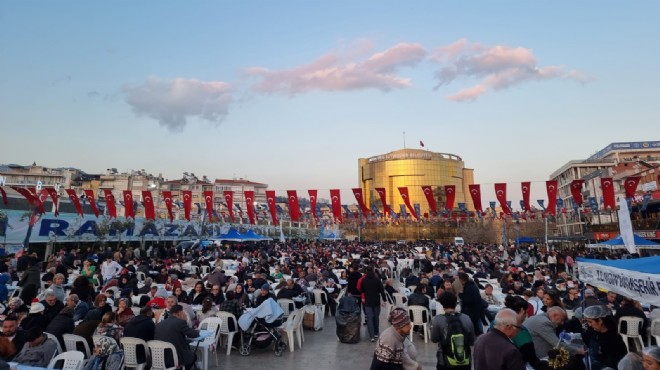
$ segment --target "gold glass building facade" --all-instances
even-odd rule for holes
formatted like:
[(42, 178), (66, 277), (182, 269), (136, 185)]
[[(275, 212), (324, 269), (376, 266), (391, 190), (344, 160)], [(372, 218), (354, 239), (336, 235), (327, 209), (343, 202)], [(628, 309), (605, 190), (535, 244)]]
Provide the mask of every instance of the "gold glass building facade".
[(374, 188), (386, 188), (386, 202), (396, 212), (400, 212), (400, 205), (405, 204), (398, 190), (399, 187), (407, 187), (409, 192), (411, 206), (419, 203), (422, 217), (426, 213), (431, 214), (429, 205), (421, 186), (433, 186), (438, 211), (443, 210), (445, 205), (444, 185), (456, 185), (456, 192), (454, 210), (458, 203), (466, 203), (467, 210), (474, 210), (473, 203), (469, 194), (468, 185), (474, 183), (473, 169), (465, 168), (462, 158), (453, 154), (439, 153), (416, 149), (402, 149), (385, 154), (366, 158), (358, 158), (359, 168), (359, 182), (365, 196), (365, 200), (368, 207), (375, 203), (382, 213), (382, 205), (378, 194)]

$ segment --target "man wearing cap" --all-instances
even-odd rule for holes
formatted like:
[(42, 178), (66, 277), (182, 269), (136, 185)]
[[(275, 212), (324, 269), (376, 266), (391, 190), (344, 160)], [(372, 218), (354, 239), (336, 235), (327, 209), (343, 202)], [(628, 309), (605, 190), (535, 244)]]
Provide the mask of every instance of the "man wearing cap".
[[(170, 310), (170, 314), (168, 318), (155, 325), (154, 339), (164, 341), (172, 344), (176, 349), (179, 363), (185, 366), (188, 370), (192, 367), (196, 360), (196, 355), (190, 348), (187, 338), (195, 338), (199, 336), (199, 331), (192, 329), (188, 324), (186, 320), (186, 316), (181, 305), (176, 304)], [(173, 362), (169, 362), (166, 356), (166, 366), (170, 367), (173, 366)]]
[(512, 340), (518, 333), (521, 327), (521, 324), (515, 311), (507, 308), (499, 311), (495, 317), (493, 324), (493, 329), (477, 338), (473, 350), (474, 370), (489, 370), (493, 369), (508, 370), (524, 370), (526, 367), (522, 354), (516, 347)]
[[(403, 369), (404, 360), (407, 364), (406, 368), (414, 368), (415, 363), (406, 353), (404, 349), (404, 344), (405, 338), (409, 335), (412, 328), (410, 319), (406, 310), (400, 308), (396, 308), (390, 313), (389, 320), (391, 326), (384, 330), (378, 339), (371, 365), (370, 370), (378, 370)], [(417, 364), (417, 369), (422, 370), (421, 365)]]
[(26, 336), (26, 342), (21, 351), (14, 357), (14, 361), (22, 365), (37, 367), (46, 367), (57, 351), (57, 343), (53, 340), (46, 337), (41, 328), (34, 327), (27, 331)]
[(44, 331), (50, 321), (46, 318), (43, 314), (45, 308), (43, 304), (37, 301), (36, 297), (30, 307), (29, 313), (21, 322), (21, 327), (26, 331), (34, 327), (37, 327)]
[(276, 298), (274, 294), (270, 292), (270, 286), (268, 283), (264, 283), (261, 287), (259, 293), (255, 299), (255, 307), (259, 307), (258, 306), (269, 298), (276, 300)]
[(593, 289), (589, 288), (588, 288), (584, 290), (584, 294), (583, 303), (581, 303), (581, 306), (588, 307), (596, 305), (603, 305), (603, 303), (597, 298), (595, 293)]

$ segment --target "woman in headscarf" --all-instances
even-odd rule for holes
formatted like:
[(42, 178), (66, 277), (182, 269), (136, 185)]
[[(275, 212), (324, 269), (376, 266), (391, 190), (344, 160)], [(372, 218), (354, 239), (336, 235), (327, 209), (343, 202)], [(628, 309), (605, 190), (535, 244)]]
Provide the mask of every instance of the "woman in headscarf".
[(95, 335), (112, 337), (118, 343), (123, 334), (123, 327), (117, 325), (116, 320), (116, 314), (112, 312), (109, 312), (104, 314), (99, 325), (93, 334)]
[(123, 354), (116, 342), (114, 342), (108, 337), (97, 337), (94, 341), (94, 354), (87, 363), (85, 370), (117, 370), (121, 369)]
[(234, 294), (235, 299), (239, 305), (241, 307), (250, 305), (250, 301), (249, 296), (245, 293), (244, 288), (242, 284), (237, 284), (234, 291), (235, 295)]
[(117, 317), (117, 324), (123, 327), (125, 327), (128, 322), (135, 316), (130, 306), (129, 298), (120, 298), (118, 302), (118, 306), (115, 313)]

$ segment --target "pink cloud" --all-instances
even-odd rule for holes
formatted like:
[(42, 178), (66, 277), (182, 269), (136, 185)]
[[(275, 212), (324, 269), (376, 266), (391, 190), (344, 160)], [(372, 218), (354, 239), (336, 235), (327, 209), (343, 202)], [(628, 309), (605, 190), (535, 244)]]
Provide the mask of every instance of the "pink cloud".
[(384, 91), (409, 87), (411, 83), (410, 79), (400, 77), (395, 73), (402, 67), (413, 66), (425, 58), (427, 53), (421, 45), (409, 43), (400, 43), (386, 50), (368, 56), (362, 61), (350, 60), (363, 53), (354, 53), (348, 58), (342, 58), (336, 53), (328, 53), (309, 63), (301, 66), (280, 70), (273, 70), (262, 67), (254, 67), (243, 70), (247, 74), (261, 79), (254, 87), (255, 91), (270, 93), (286, 93), (292, 95), (313, 91), (344, 91), (366, 89), (372, 88)]
[(461, 39), (448, 46), (439, 48), (435, 50), (432, 60), (442, 65), (440, 69), (435, 76), (438, 82), (436, 89), (460, 79), (480, 79), (479, 83), (448, 96), (448, 100), (461, 101), (472, 101), (491, 91), (502, 90), (529, 81), (538, 81), (550, 79), (563, 79), (586, 82), (591, 78), (578, 71), (573, 70), (567, 71), (561, 66), (550, 66), (540, 67), (532, 49), (499, 45), (490, 47), (477, 43), (470, 43), (465, 39)]

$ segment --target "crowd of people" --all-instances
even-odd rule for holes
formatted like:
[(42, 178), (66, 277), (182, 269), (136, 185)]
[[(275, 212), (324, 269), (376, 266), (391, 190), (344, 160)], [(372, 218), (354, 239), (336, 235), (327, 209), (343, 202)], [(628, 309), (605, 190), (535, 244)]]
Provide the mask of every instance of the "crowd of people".
[[(385, 243), (290, 241), (285, 243), (230, 244), (186, 249), (154, 245), (146, 250), (130, 247), (102, 250), (66, 248), (42, 261), (35, 253), (25, 253), (17, 258), (7, 258), (0, 266), (0, 301), (5, 302), (0, 349), (3, 358), (27, 365), (45, 367), (59, 344), (64, 349), (63, 335), (69, 333), (81, 335), (96, 352), (95, 361), (87, 361), (88, 366), (113, 370), (121, 336), (164, 340), (175, 345), (180, 363), (189, 368), (195, 364), (196, 356), (185, 338), (197, 337), (199, 322), (222, 311), (232, 313), (238, 318), (246, 308), (257, 306), (269, 298), (277, 299), (301, 297), (311, 287), (324, 290), (329, 298), (324, 304), (333, 315), (338, 308), (336, 299), (342, 290), (350, 297), (357, 297), (362, 307), (368, 340), (377, 342), (371, 369), (422, 369), (416, 359), (416, 350), (408, 338), (412, 329), (407, 309), (380, 310), (388, 305), (397, 306), (395, 296), (403, 288), (409, 289), (404, 307), (424, 306), (431, 315), (431, 341), (438, 344), (436, 369), (561, 369), (582, 368), (587, 361), (593, 369), (617, 368), (620, 363), (641, 364), (647, 369), (660, 368), (660, 351), (652, 347), (635, 358), (617, 333), (617, 321), (626, 316), (638, 316), (646, 326), (649, 321), (638, 302), (582, 284), (576, 277), (576, 256), (595, 258), (621, 258), (617, 253), (568, 249), (551, 251), (533, 246), (507, 248), (502, 246), (474, 245), (457, 246), (423, 242), (405, 244)], [(388, 314), (390, 325), (381, 332), (380, 317)], [(21, 292), (12, 295), (6, 287), (16, 281)], [(102, 336), (115, 341), (94, 342), (92, 336)]]

